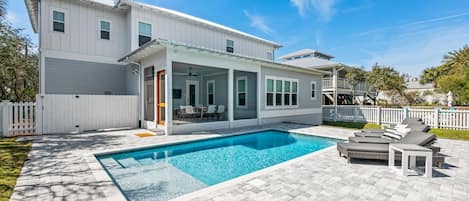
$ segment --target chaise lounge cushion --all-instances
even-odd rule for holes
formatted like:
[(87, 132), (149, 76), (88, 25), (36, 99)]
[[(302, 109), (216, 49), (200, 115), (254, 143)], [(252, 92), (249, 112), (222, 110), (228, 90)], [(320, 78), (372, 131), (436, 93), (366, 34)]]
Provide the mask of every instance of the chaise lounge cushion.
[(416, 144), (421, 146), (425, 146), (432, 143), (436, 140), (436, 136), (435, 135), (422, 132), (411, 132), (404, 137), (395, 143), (408, 144)]
[(363, 143), (355, 143), (351, 142), (349, 143), (338, 143), (337, 145), (339, 150), (343, 150), (346, 152), (352, 151), (365, 152), (384, 153), (388, 153), (389, 149), (389, 144), (383, 144)]
[(372, 137), (349, 137), (349, 142), (364, 143), (371, 143), (384, 144), (388, 144), (392, 142), (395, 142), (395, 140), (388, 139), (384, 138)]

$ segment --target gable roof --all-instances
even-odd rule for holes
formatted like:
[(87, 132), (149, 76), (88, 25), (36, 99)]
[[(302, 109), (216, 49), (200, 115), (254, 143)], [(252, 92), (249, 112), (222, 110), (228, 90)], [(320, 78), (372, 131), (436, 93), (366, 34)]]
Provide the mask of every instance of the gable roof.
[[(251, 39), (265, 43), (273, 46), (277, 48), (283, 47), (281, 45), (275, 42), (258, 37), (226, 26), (218, 24), (214, 22), (203, 19), (190, 15), (181, 12), (160, 7), (156, 6), (135, 1), (117, 0), (80, 0), (83, 1), (94, 3), (111, 7), (119, 6), (121, 4), (127, 4), (125, 5), (144, 7), (152, 9), (152, 10), (162, 14), (184, 20), (190, 22), (207, 26), (215, 29), (220, 30), (236, 35)], [(34, 32), (37, 33), (38, 31), (38, 0), (25, 0), (25, 2), (29, 15)]]

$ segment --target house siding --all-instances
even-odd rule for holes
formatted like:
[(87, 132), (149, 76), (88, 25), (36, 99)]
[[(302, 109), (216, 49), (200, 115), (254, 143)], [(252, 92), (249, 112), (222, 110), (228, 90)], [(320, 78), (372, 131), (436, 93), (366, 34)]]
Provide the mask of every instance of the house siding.
[(101, 63), (89, 62), (51, 58), (45, 58), (45, 75), (46, 79), (45, 86), (46, 94), (105, 94), (105, 92), (109, 92), (113, 94), (136, 94), (137, 75), (133, 74), (130, 67), (126, 65), (120, 65)]

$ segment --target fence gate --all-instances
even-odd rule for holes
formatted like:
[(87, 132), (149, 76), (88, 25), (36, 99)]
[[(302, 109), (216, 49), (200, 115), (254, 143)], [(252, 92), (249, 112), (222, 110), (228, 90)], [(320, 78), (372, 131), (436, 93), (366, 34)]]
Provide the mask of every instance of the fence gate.
[(37, 96), (36, 100), (40, 108), (37, 130), (38, 134), (67, 133), (75, 133), (94, 130), (116, 128), (135, 128), (138, 126), (137, 109), (137, 96), (129, 95), (46, 95), (44, 96)]
[(36, 106), (35, 102), (16, 102), (2, 101), (0, 105), (0, 113), (1, 111), (0, 120), (0, 129), (3, 136), (10, 136), (31, 135), (35, 133), (36, 123)]

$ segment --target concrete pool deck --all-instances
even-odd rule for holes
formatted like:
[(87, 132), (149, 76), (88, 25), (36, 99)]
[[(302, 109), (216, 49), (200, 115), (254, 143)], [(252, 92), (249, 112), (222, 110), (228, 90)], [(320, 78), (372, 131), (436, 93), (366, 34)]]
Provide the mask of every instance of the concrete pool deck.
[[(335, 146), (228, 181), (175, 199), (200, 201), (207, 200), (342, 200), (430, 200), (434, 201), (445, 200), (469, 200), (469, 142), (439, 139), (437, 145), (442, 147), (442, 153), (448, 155), (444, 169), (435, 168), (433, 174), (434, 178), (426, 178), (419, 176), (404, 177), (398, 172), (388, 168), (384, 162), (354, 160), (351, 164), (347, 164), (346, 159), (339, 157)], [(106, 176), (102, 175), (104, 171), (99, 165), (93, 164), (92, 154), (130, 148), (212, 137), (242, 132), (260, 129), (272, 128), (301, 133), (310, 133), (328, 137), (345, 138), (352, 135), (353, 130), (322, 126), (313, 127), (293, 124), (280, 124), (273, 126), (260, 126), (205, 132), (183, 135), (160, 136), (140, 138), (133, 134), (147, 131), (142, 129), (69, 135), (49, 135), (29, 137), (24, 138), (33, 140), (33, 147), (19, 177), (11, 200), (118, 200), (123, 198), (111, 180)]]

